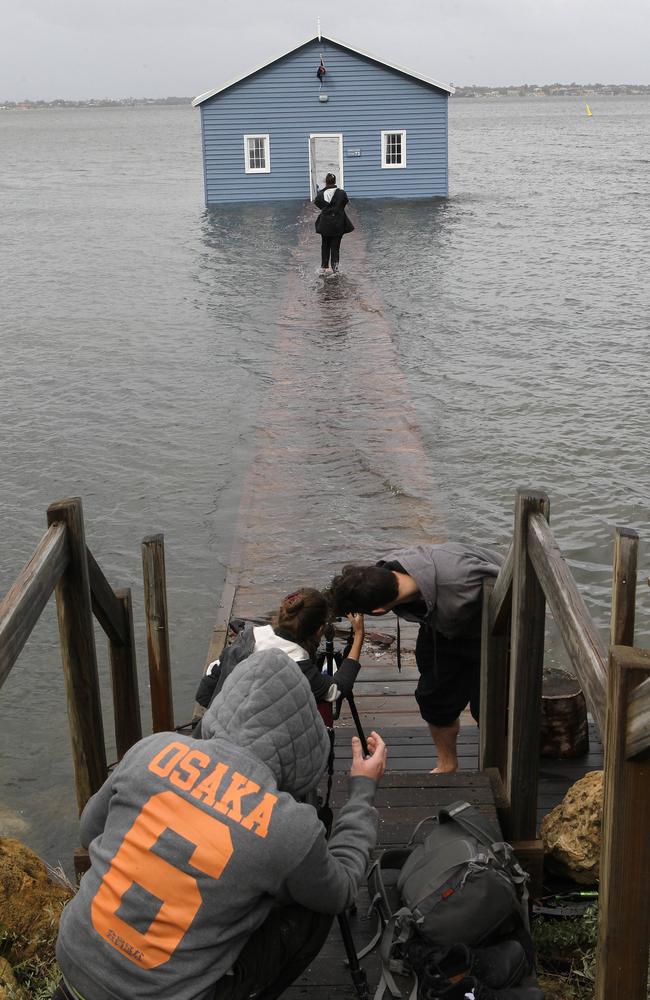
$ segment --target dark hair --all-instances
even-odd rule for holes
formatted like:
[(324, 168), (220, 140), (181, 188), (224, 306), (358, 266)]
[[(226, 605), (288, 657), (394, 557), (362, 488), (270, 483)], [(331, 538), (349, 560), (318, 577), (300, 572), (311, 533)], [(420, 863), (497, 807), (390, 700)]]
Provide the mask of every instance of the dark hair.
[(336, 176), (332, 173), (328, 173), (325, 178), (325, 182), (327, 186), (336, 185)]
[(277, 629), (287, 634), (296, 642), (304, 646), (312, 657), (316, 653), (317, 642), (315, 635), (322, 626), (326, 623), (329, 609), (327, 599), (323, 593), (313, 588), (304, 587), (284, 598), (280, 606), (277, 617)]
[(392, 571), (382, 566), (347, 565), (342, 568), (342, 573), (334, 578), (330, 585), (330, 601), (337, 615), (353, 612), (369, 613), (395, 600), (399, 594), (398, 582)]

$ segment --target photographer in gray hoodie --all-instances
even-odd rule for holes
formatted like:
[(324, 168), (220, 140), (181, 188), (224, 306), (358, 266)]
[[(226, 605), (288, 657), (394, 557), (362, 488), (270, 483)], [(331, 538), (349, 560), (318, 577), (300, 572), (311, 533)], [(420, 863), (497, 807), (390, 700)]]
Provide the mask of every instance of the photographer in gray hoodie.
[(284, 652), (274, 649), (255, 653), (232, 672), (203, 718), (203, 742), (173, 732), (150, 735), (131, 748), (98, 792), (89, 801), (81, 817), (81, 842), (89, 846), (91, 866), (61, 918), (56, 957), (64, 977), (54, 997), (88, 1000), (243, 1000), (254, 993), (259, 1000), (273, 1000), (298, 976), (320, 950), (334, 916), (352, 904), (376, 839), (377, 815), (373, 805), (376, 785), (385, 767), (386, 747), (375, 732), (367, 740), (371, 755), (364, 760), (358, 740), (354, 740), (349, 799), (340, 812), (328, 843), (314, 807), (296, 800), (314, 790), (326, 767), (330, 744), (307, 679)]
[(497, 577), (503, 558), (498, 554), (482, 547), (455, 542), (415, 546), (393, 552), (374, 565), (347, 565), (332, 582), (330, 588), (331, 599), (338, 615), (353, 612), (380, 616), (392, 611), (400, 618), (420, 623), (416, 647), (416, 660), (420, 675), (415, 694), (422, 718), (427, 722), (437, 751), (438, 762), (434, 772), (452, 772), (458, 769), (457, 740), (460, 725), (459, 716), (468, 703), (474, 719), (479, 720), (480, 650), (482, 587), (485, 577)]

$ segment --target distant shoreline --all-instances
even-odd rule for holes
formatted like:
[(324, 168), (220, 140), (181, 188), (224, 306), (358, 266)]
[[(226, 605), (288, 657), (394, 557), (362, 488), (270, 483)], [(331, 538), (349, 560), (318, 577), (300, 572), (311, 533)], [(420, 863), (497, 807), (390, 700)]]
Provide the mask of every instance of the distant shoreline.
[[(467, 85), (469, 86), (455, 85), (455, 98), (477, 97), (481, 98), (500, 97), (588, 97), (629, 95), (636, 96), (650, 95), (650, 84), (565, 84), (556, 83), (544, 85), (526, 84), (499, 87)], [(153, 106), (186, 106), (192, 103), (193, 98), (172, 96), (163, 98), (128, 98), (118, 99), (108, 98), (81, 100), (77, 101), (60, 99), (49, 101), (40, 100), (0, 101), (0, 110), (31, 110), (69, 108), (111, 108)]]

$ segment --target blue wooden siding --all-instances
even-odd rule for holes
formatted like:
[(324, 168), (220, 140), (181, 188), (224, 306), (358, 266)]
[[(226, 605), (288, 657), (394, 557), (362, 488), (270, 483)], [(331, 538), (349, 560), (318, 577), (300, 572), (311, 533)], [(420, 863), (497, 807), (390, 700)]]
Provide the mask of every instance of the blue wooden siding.
[[(344, 185), (351, 198), (404, 198), (446, 196), (448, 192), (447, 144), (448, 94), (331, 43), (313, 41), (201, 104), (206, 203), (309, 198), (309, 135), (321, 132), (343, 133)], [(245, 174), (243, 134), (269, 133), (271, 173)], [(406, 168), (400, 169), (381, 168), (381, 130), (406, 130)], [(321, 53), (327, 70), (322, 91), (329, 95), (329, 103), (319, 103), (319, 84), (316, 75)], [(349, 156), (350, 149), (362, 151), (360, 156)]]

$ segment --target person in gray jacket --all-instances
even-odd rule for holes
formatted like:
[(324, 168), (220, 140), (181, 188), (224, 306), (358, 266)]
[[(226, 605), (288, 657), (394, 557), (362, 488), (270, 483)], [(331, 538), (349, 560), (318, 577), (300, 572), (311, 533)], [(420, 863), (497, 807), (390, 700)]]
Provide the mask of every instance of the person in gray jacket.
[(459, 716), (468, 703), (474, 719), (479, 722), (480, 650), (482, 587), (484, 579), (497, 576), (503, 559), (500, 554), (482, 547), (455, 542), (415, 546), (392, 552), (373, 566), (348, 564), (330, 586), (331, 598), (338, 614), (354, 611), (372, 615), (381, 615), (393, 611), (398, 617), (420, 623), (416, 647), (416, 660), (420, 675), (415, 694), (422, 718), (427, 722), (437, 751), (437, 765), (433, 772), (452, 772), (458, 769), (457, 740), (460, 725)]
[(56, 952), (63, 978), (55, 997), (88, 1000), (243, 1000), (254, 993), (260, 1000), (273, 1000), (294, 980), (321, 949), (333, 917), (353, 903), (376, 839), (377, 815), (373, 803), (377, 783), (385, 767), (386, 747), (376, 732), (368, 740), (371, 755), (364, 760), (358, 740), (354, 740), (349, 799), (340, 811), (329, 843), (314, 806), (297, 801), (315, 788), (326, 766), (330, 743), (306, 678), (284, 652), (274, 649), (255, 653), (233, 671), (203, 718), (203, 742), (173, 732), (150, 735), (133, 746), (84, 809), (81, 819), (81, 842), (89, 847), (91, 866), (62, 916)]

